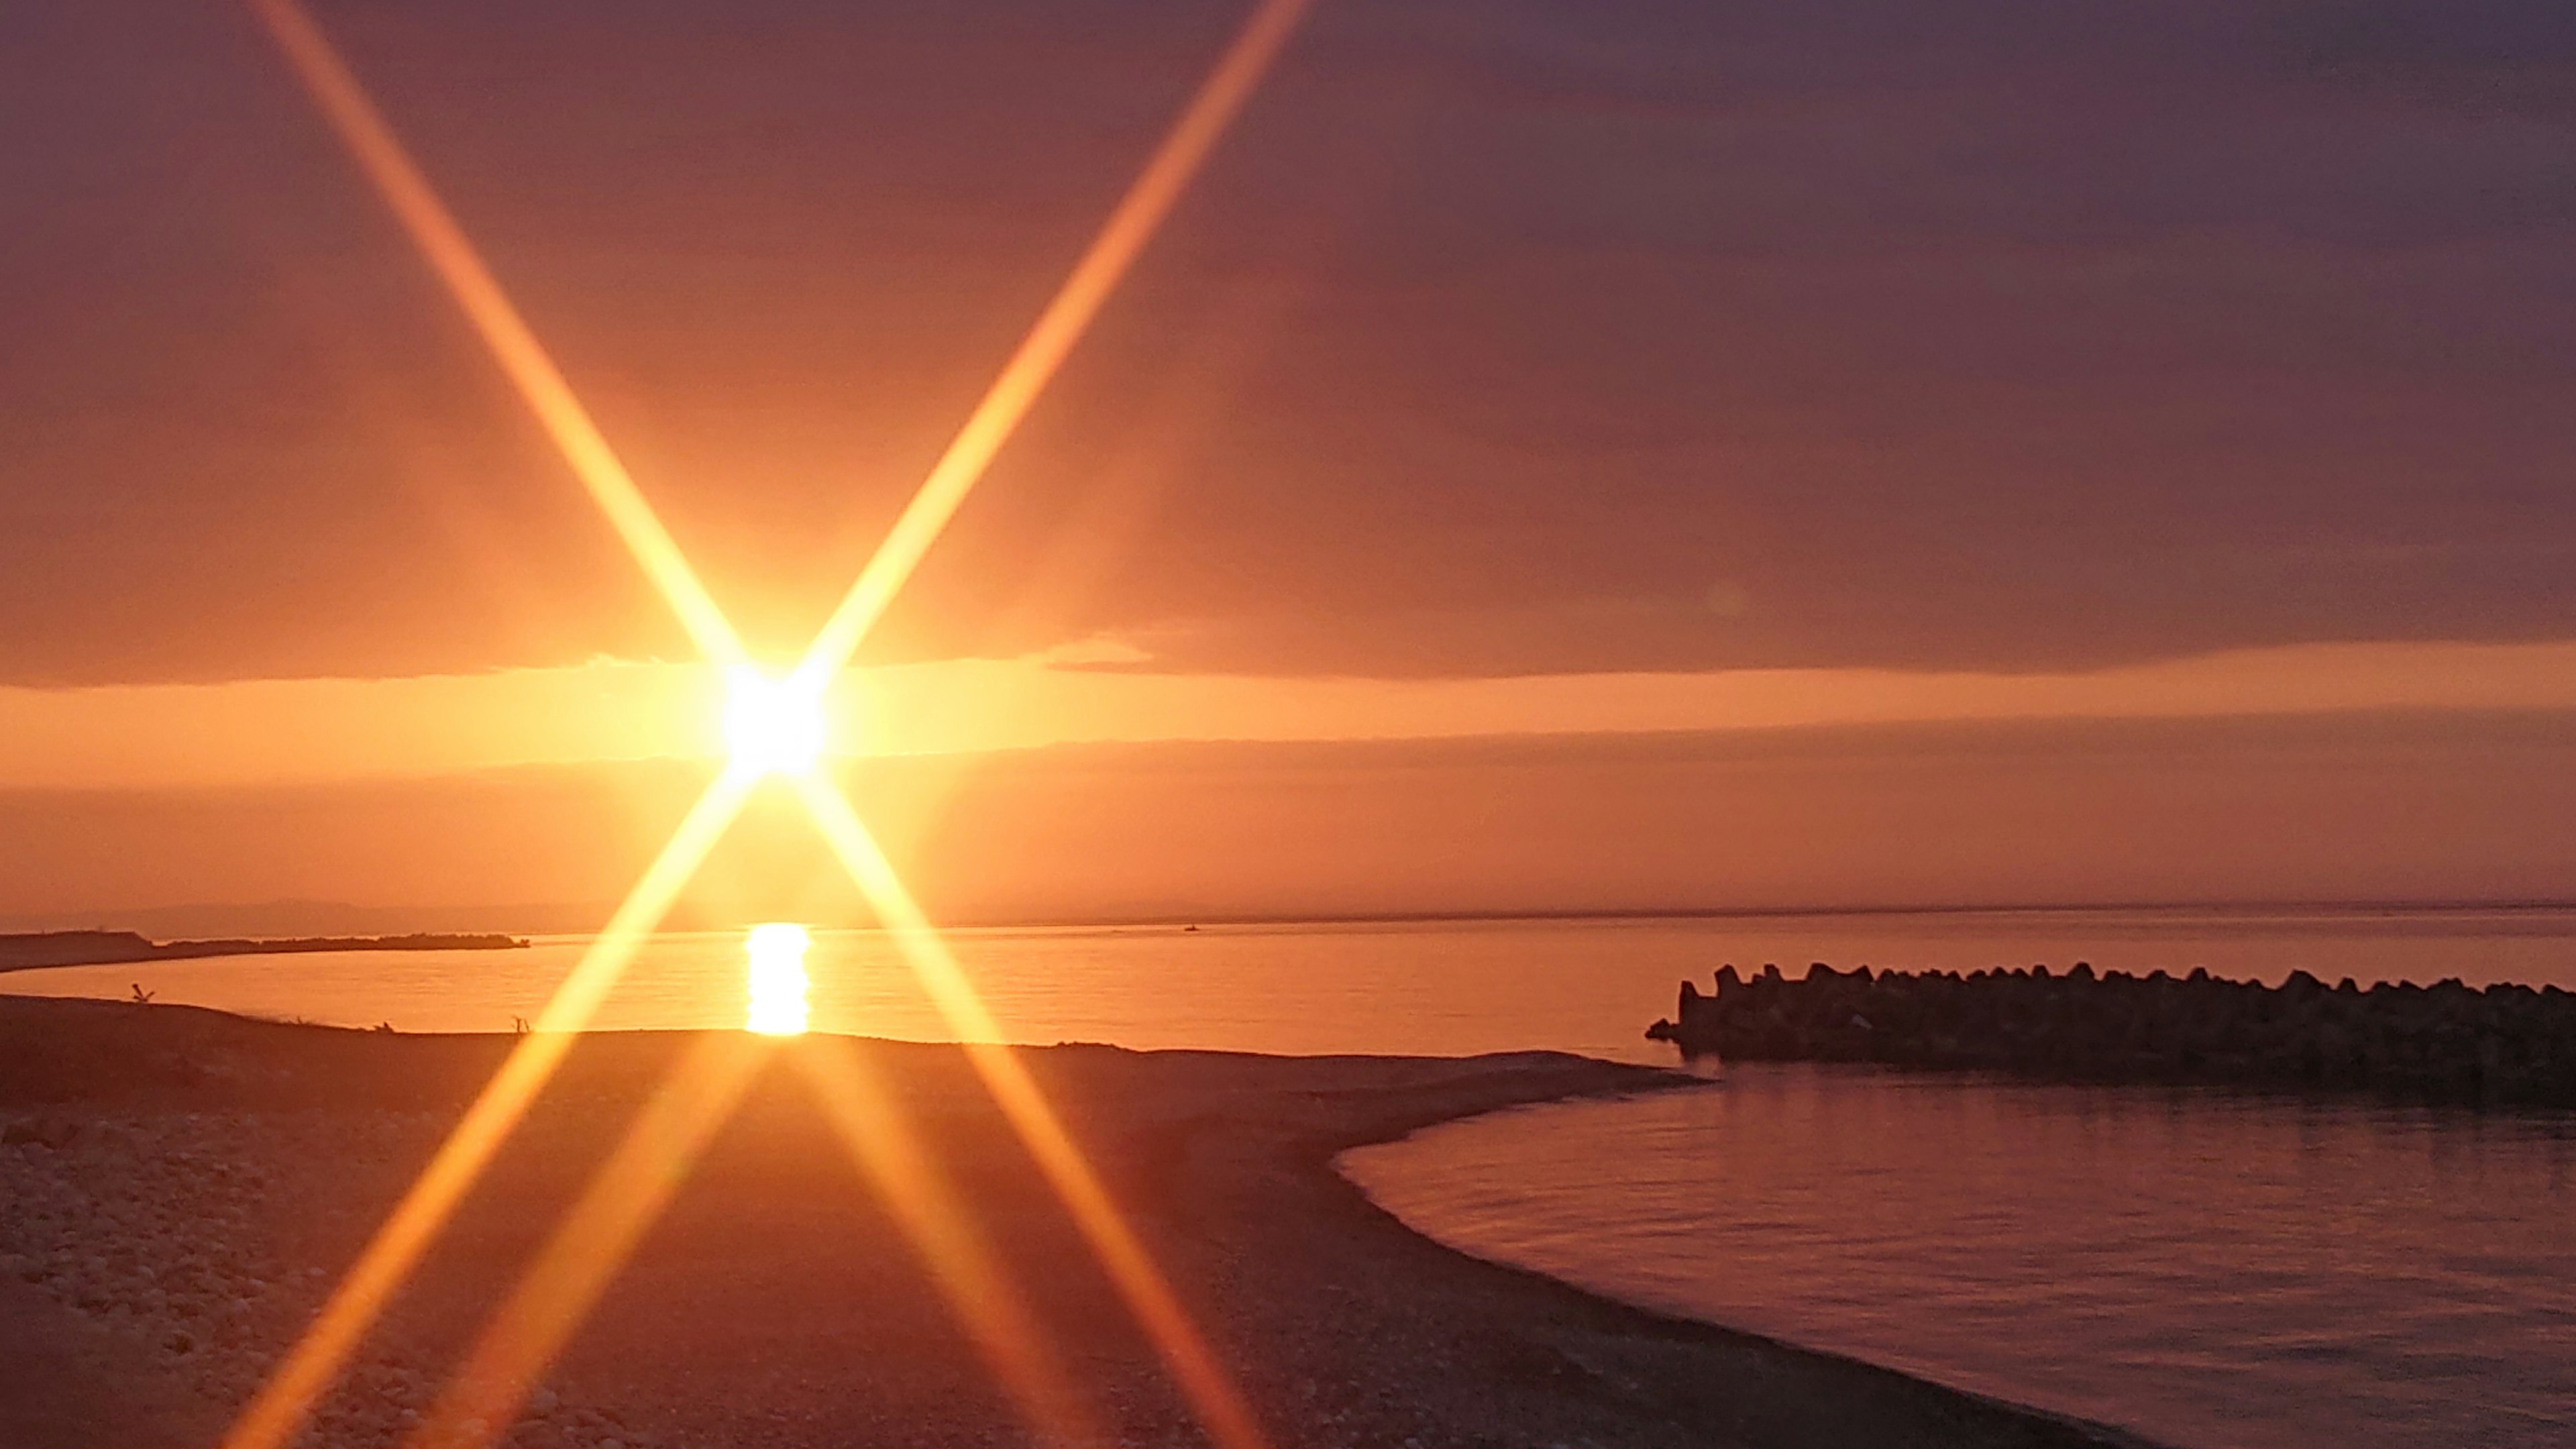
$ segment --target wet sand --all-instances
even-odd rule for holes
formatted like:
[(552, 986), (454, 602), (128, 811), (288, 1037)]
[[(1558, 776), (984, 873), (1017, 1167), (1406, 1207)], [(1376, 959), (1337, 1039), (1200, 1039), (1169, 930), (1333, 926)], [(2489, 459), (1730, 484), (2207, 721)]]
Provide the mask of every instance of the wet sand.
[[(1547, 1053), (1461, 1059), (1293, 1058), (1063, 1046), (1023, 1054), (1279, 1446), (2059, 1446), (2127, 1441), (1826, 1355), (1634, 1310), (1430, 1244), (1379, 1211), (1330, 1168), (1338, 1151), (1462, 1115), (1539, 1100), (1671, 1088), (1674, 1075)], [(0, 1344), (0, 1442), (22, 1449), (209, 1445), (510, 1046), (508, 1037), (404, 1036), (268, 1024), (187, 1008), (0, 998)], [(956, 1048), (812, 1037), (785, 1042), (503, 1442), (539, 1449), (1034, 1443), (817, 1106), (793, 1053), (855, 1053), (888, 1084), (948, 1172), (1115, 1443), (1203, 1443), (1149, 1348)], [(587, 1038), (323, 1409), (308, 1444), (395, 1444), (633, 1114), (699, 1036), (636, 1032)]]

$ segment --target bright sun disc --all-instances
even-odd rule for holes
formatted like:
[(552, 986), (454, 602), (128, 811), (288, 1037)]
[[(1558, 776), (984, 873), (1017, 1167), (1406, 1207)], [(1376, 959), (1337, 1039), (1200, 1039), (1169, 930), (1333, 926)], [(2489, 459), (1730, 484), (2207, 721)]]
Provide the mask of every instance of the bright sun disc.
[(814, 768), (823, 751), (826, 729), (819, 693), (795, 678), (773, 679), (746, 665), (728, 670), (724, 730), (733, 761), (739, 766), (759, 772), (808, 773)]
[(810, 934), (800, 925), (769, 922), (752, 928), (747, 937), (749, 1007), (745, 1030), (758, 1034), (779, 1036), (803, 1034), (808, 1028), (808, 976), (803, 962), (810, 945)]

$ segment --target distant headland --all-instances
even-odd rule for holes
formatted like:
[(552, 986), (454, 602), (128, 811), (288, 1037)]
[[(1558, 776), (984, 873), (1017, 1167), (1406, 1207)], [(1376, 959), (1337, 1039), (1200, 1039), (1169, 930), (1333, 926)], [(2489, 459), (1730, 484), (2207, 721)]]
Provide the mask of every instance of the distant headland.
[(1717, 973), (1714, 995), (1682, 982), (1676, 1018), (1656, 1022), (1645, 1035), (1677, 1043), (1689, 1055), (1744, 1059), (1867, 1062), (1907, 1067), (1991, 1070), (2062, 1080), (2105, 1082), (2187, 1082), (2297, 1088), (2357, 1088), (2433, 1100), (2576, 1107), (2576, 995), (2551, 986), (2379, 983), (2364, 991), (2348, 979), (2331, 988), (2306, 971), (2294, 971), (2279, 988), (2192, 974), (2095, 972), (2085, 963), (2053, 976), (2047, 967), (1972, 972), (1840, 972), (1818, 962), (1803, 979), (1789, 979), (1771, 964), (1748, 981), (1728, 965)]
[(447, 933), (425, 932), (380, 936), (322, 936), (271, 938), (233, 938), (155, 941), (133, 931), (73, 930), (0, 935), (0, 971), (49, 967), (155, 961), (222, 956), (324, 952), (524, 949), (528, 940), (497, 933)]

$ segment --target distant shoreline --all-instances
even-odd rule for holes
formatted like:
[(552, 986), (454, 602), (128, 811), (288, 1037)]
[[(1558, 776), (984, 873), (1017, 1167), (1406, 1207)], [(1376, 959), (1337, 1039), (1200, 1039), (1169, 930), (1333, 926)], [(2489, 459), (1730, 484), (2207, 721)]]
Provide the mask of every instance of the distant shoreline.
[[(941, 929), (959, 931), (1170, 931), (1256, 928), (1764, 921), (1769, 920), (1943, 918), (2134, 914), (2200, 915), (2213, 918), (2421, 916), (2552, 916), (2576, 914), (2576, 898), (2469, 901), (2145, 902), (2022, 904), (1623, 908), (1259, 914), (1223, 913), (1080, 917), (1064, 916), (962, 916), (940, 922)], [(746, 923), (661, 925), (652, 935), (681, 935), (738, 932)], [(870, 931), (882, 928), (854, 920), (807, 922), (812, 929)], [(593, 932), (546, 930), (530, 935), (584, 937)]]
[(325, 952), (525, 949), (529, 940), (505, 934), (422, 932), (383, 936), (313, 936), (270, 938), (226, 938), (155, 941), (131, 931), (79, 930), (0, 935), (0, 971), (91, 965), (138, 963), (228, 956)]
[[(2398, 916), (2432, 920), (2477, 916), (2542, 921), (2576, 914), (2576, 897), (2505, 897), (2468, 899), (2148, 900), (2051, 902), (1906, 902), (1853, 904), (1691, 905), (1627, 904), (1592, 907), (1476, 908), (1352, 911), (1308, 910), (1262, 911), (1220, 907), (1154, 906), (1094, 913), (955, 913), (939, 921), (944, 929), (972, 931), (1140, 931), (1306, 927), (1744, 922), (1838, 919), (1853, 921), (1956, 920), (2036, 921), (2059, 916), (2143, 915), (2220, 921), (2291, 917), (2327, 920)], [(356, 934), (344, 923), (334, 935), (288, 929), (277, 936), (233, 935), (169, 940), (163, 953), (114, 959), (162, 959), (173, 954), (227, 954), (263, 950), (497, 949), (527, 944), (526, 938), (587, 938), (614, 912), (613, 902), (593, 906), (527, 905), (473, 912), (473, 924), (506, 926), (508, 935), (493, 930)], [(0, 933), (0, 962), (12, 941), (86, 934), (154, 944), (138, 931), (68, 931), (41, 919), (22, 917), (7, 922), (20, 930)], [(695, 919), (683, 910), (651, 933), (673, 935), (738, 932), (751, 921)], [(849, 918), (805, 921), (813, 930), (870, 930), (871, 922)]]
[(2139, 901), (2024, 903), (1626, 907), (1559, 909), (1435, 910), (1404, 912), (1246, 914), (1213, 912), (1201, 915), (1162, 914), (1121, 917), (965, 917), (944, 924), (957, 929), (1119, 928), (1326, 925), (1801, 919), (1821, 917), (1986, 916), (2135, 913), (2194, 913), (2216, 916), (2421, 914), (2535, 914), (2576, 912), (2576, 897), (2483, 900)]

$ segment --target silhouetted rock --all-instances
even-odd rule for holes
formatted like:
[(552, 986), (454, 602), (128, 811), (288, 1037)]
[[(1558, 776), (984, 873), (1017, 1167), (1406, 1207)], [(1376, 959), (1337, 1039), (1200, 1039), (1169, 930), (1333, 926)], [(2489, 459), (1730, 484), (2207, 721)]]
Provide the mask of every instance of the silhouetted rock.
[(1648, 1028), (1649, 1038), (1676, 1042), (1686, 1055), (1761, 1060), (1863, 1061), (1905, 1066), (1997, 1070), (2065, 1080), (2191, 1082), (2367, 1089), (2420, 1098), (2576, 1107), (2576, 997), (2558, 988), (2495, 984), (2478, 991), (2451, 977), (2431, 987), (2385, 982), (2361, 992), (2348, 977), (2332, 989), (2306, 970), (2296, 971), (2278, 988), (2214, 978), (2202, 967), (2180, 980), (2164, 972), (2095, 974), (2087, 963), (2056, 976), (2045, 966), (1970, 972), (1841, 972), (1817, 962), (1803, 980), (1787, 980), (1773, 964), (1748, 981), (1722, 966), (1710, 995), (1684, 982), (1675, 1017)]

